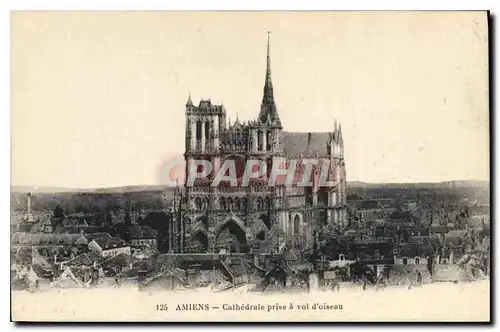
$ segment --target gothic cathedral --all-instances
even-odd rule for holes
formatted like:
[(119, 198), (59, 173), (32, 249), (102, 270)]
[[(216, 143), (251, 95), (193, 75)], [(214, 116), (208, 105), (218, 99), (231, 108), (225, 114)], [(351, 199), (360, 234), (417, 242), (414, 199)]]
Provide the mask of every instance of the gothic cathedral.
[[(213, 169), (207, 179), (197, 179), (193, 186), (184, 185), (183, 206), (183, 253), (217, 253), (224, 249), (228, 252), (276, 252), (283, 247), (306, 248), (311, 246), (313, 230), (318, 226), (344, 227), (346, 223), (346, 175), (344, 159), (344, 146), (341, 126), (336, 123), (333, 132), (284, 132), (274, 98), (271, 74), (270, 41), (268, 35), (265, 82), (260, 112), (255, 120), (242, 122), (238, 119), (233, 123), (227, 121), (227, 112), (223, 105), (213, 105), (210, 100), (201, 100), (196, 107), (189, 96), (186, 106), (185, 158), (187, 166), (194, 160), (206, 160), (212, 163)], [(274, 160), (295, 161), (299, 164), (305, 159), (325, 160), (329, 162), (328, 178), (334, 181), (334, 186), (322, 187), (318, 184), (319, 166), (313, 166), (311, 177), (312, 186), (287, 185), (280, 183), (270, 186), (266, 180)], [(219, 186), (210, 186), (220, 166), (227, 160), (234, 160), (238, 179), (242, 176), (246, 160), (263, 160), (267, 166), (267, 176), (252, 180), (248, 186), (232, 186), (222, 181)]]

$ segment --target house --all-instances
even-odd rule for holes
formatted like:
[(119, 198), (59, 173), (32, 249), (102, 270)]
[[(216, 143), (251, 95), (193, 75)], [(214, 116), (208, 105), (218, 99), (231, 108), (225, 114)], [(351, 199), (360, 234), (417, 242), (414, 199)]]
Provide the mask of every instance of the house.
[(428, 262), (428, 256), (432, 255), (433, 249), (430, 245), (419, 243), (408, 243), (404, 245), (399, 254), (394, 256), (394, 265), (422, 265), (427, 266)]
[(450, 228), (446, 226), (431, 226), (429, 230), (429, 232), (431, 235), (435, 234), (440, 236), (443, 237), (444, 237), (444, 235), (450, 231)]
[(133, 267), (134, 258), (133, 257), (123, 253), (113, 256), (107, 257), (102, 263), (101, 265), (105, 276), (110, 276), (110, 277), (114, 276), (119, 275), (123, 272)]
[(243, 261), (239, 259), (228, 259), (224, 260), (220, 260), (222, 267), (221, 272), (229, 278), (235, 286), (248, 282), (249, 278)]
[(491, 216), (489, 215), (473, 215), (468, 218), (468, 222), (467, 223), (469, 228), (482, 228), (485, 224), (489, 225), (490, 223)]
[(132, 256), (136, 259), (147, 259), (152, 256), (157, 255), (160, 253), (158, 249), (149, 245), (145, 245), (144, 247), (136, 248), (132, 248)]
[(329, 261), (328, 263), (328, 267), (329, 269), (340, 268), (345, 268), (349, 266), (351, 264), (355, 262), (355, 260), (347, 260), (344, 254), (339, 254), (338, 258), (337, 260)]
[(145, 280), (141, 285), (141, 289), (155, 289), (172, 290), (181, 289), (187, 286), (187, 281), (183, 274), (182, 270), (176, 269), (170, 269)]
[(433, 281), (438, 282), (450, 282), (469, 281), (474, 279), (474, 276), (471, 272), (471, 270), (467, 264), (461, 264), (465, 260), (463, 255), (461, 259), (457, 259), (455, 254), (453, 250), (449, 250), (448, 253), (443, 255), (436, 258), (436, 264), (433, 265), (433, 274), (432, 272)]
[(378, 201), (374, 200), (359, 200), (352, 203), (352, 212), (354, 217), (358, 220), (363, 223), (368, 223), (372, 222), (376, 219), (380, 219), (383, 218), (385, 211), (382, 205)]
[(153, 248), (157, 248), (158, 244), (158, 233), (159, 232), (148, 226), (142, 226), (136, 225), (130, 228), (130, 241), (132, 247), (144, 247), (148, 246)]
[(63, 262), (61, 262), (61, 267), (72, 266), (84, 266), (91, 267), (102, 262), (103, 259), (104, 258), (97, 253), (93, 252), (87, 252), (89, 253), (84, 253), (77, 256), (67, 261)]
[(60, 226), (64, 221), (65, 220), (60, 218), (47, 215), (46, 216), (42, 216), (33, 226), (30, 231), (32, 233), (53, 233), (57, 227), (61, 227)]
[(129, 245), (123, 240), (117, 237), (113, 237), (108, 234), (104, 236), (95, 237), (88, 245), (89, 250), (93, 252), (97, 253), (104, 257), (112, 257), (123, 253), (124, 254), (131, 255), (131, 249)]
[(444, 243), (445, 245), (456, 246), (460, 246), (465, 244), (470, 241), (470, 237), (467, 230), (452, 230), (447, 233), (444, 238)]
[(289, 276), (287, 272), (284, 268), (279, 266), (276, 266), (266, 271), (258, 288), (262, 291), (271, 291), (280, 290), (286, 287), (286, 283)]
[(54, 281), (51, 285), (52, 287), (65, 288), (81, 288), (86, 287), (90, 284), (90, 280), (86, 282), (85, 281), (78, 278), (70, 267), (66, 267), (57, 280)]
[(46, 246), (44, 247), (52, 246), (65, 246), (86, 245), (88, 242), (87, 238), (81, 233), (73, 234), (66, 234), (44, 233), (13, 233), (11, 236), (11, 246)]
[(26, 278), (31, 288), (48, 288), (50, 284), (54, 277), (54, 272), (52, 268), (50, 268), (38, 265), (31, 265), (28, 269), (27, 273)]
[(25, 265), (23, 266), (24, 265), (13, 264), (13, 266), (11, 266), (11, 290), (25, 290), (29, 289), (30, 285), (28, 279), (28, 273), (30, 269), (30, 267)]
[(34, 266), (38, 266), (42, 267), (46, 269), (52, 270), (53, 266), (44, 258), (34, 246), (32, 249), (32, 260), (31, 264)]

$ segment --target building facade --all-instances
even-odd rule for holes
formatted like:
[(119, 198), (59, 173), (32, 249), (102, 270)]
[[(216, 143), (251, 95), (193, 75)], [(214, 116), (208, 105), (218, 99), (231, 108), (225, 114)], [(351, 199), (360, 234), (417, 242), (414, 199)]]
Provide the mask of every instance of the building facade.
[[(341, 126), (336, 123), (332, 132), (286, 132), (282, 125), (274, 98), (271, 69), (270, 44), (268, 35), (266, 73), (261, 108), (255, 121), (242, 122), (238, 119), (233, 123), (227, 121), (228, 115), (224, 105), (213, 105), (210, 100), (201, 100), (196, 107), (189, 96), (185, 111), (186, 120), (185, 147), (186, 175), (193, 160), (206, 160), (212, 162), (213, 168), (207, 179), (196, 179), (193, 185), (187, 185), (187, 176), (184, 185), (182, 204), (183, 213), (180, 245), (182, 252), (218, 252), (224, 248), (232, 252), (246, 252), (252, 249), (266, 247), (268, 251), (275, 251), (284, 246), (305, 247), (311, 245), (313, 229), (318, 225), (336, 225), (342, 228), (346, 223), (346, 173), (344, 159), (344, 144)], [(295, 173), (299, 177), (307, 173), (304, 160), (316, 160), (318, 164), (313, 166), (310, 175), (312, 186), (285, 185), (283, 181), (271, 186), (268, 181), (273, 164), (279, 162), (286, 168), (294, 161), (298, 167)], [(238, 186), (223, 182), (216, 186), (210, 186), (221, 166), (228, 160), (235, 162)], [(260, 179), (251, 179), (248, 186), (241, 186), (241, 178), (249, 160), (261, 160), (268, 168)], [(336, 185), (322, 188), (318, 183), (322, 165), (328, 161), (327, 179)]]

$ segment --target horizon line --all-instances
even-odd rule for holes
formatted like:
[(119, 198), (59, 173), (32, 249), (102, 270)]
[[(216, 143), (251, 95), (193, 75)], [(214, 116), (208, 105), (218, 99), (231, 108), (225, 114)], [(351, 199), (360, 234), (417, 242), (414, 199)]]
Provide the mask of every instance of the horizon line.
[[(72, 187), (53, 185), (40, 185), (18, 184), (11, 184), (10, 187), (31, 187), (35, 189), (45, 187), (79, 191), (77, 190), (108, 189), (116, 188), (139, 187), (143, 186), (146, 187), (168, 187), (175, 188), (165, 184), (135, 184), (113, 185), (103, 186), (81, 187)], [(352, 183), (361, 183), (371, 185), (379, 185), (418, 184), (440, 184), (456, 182), (485, 182), (490, 183), (490, 180), (478, 179), (464, 179), (459, 180), (453, 180), (431, 181), (424, 181), (408, 182), (404, 181), (398, 182), (374, 182), (358, 180), (346, 180), (347, 184)], [(180, 187), (184, 187), (184, 185), (180, 185)]]

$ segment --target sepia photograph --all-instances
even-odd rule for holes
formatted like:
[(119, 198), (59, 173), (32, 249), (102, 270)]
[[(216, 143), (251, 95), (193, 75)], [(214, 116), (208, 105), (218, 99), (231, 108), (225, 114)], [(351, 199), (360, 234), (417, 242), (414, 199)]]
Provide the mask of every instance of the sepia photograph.
[(11, 321), (18, 322), (419, 322), (490, 322), (491, 289), (490, 78), (490, 13), (486, 11), (14, 11), (10, 13), (11, 183), (10, 190), (10, 275)]

